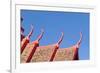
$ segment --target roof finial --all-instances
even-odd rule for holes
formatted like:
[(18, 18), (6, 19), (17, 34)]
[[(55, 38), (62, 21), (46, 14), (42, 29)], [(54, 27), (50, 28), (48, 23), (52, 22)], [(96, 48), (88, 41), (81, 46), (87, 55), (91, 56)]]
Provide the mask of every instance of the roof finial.
[(32, 58), (32, 57), (34, 54), (36, 50), (39, 45), (39, 40), (42, 38), (44, 31), (42, 28), (41, 33), (38, 37), (36, 41), (33, 42), (34, 45), (32, 50), (29, 55), (26, 61), (26, 62), (30, 62)]
[[(22, 32), (24, 32), (24, 28), (23, 28), (21, 24), (21, 33)], [(22, 25), (23, 20), (22, 16), (21, 19), (21, 23)]]
[(33, 25), (31, 25), (31, 30), (27, 37), (30, 38), (31, 34), (32, 36), (33, 30)]
[(21, 17), (21, 24), (23, 21), (23, 17)]
[(64, 33), (62, 31), (61, 36), (58, 42), (57, 43), (59, 46), (62, 41), (64, 36)]
[(63, 31), (62, 34), (58, 42), (57, 43), (56, 45), (55, 43), (55, 49), (50, 59), (50, 61), (53, 61), (54, 58), (56, 53), (59, 48), (59, 46), (63, 39), (64, 35)]
[(78, 49), (82, 41), (82, 36), (83, 38), (82, 33), (81, 31), (80, 33), (80, 38), (78, 42), (77, 43), (77, 47)]
[(42, 37), (44, 33), (44, 31), (45, 30), (41, 29), (41, 34), (38, 36), (37, 41), (39, 41)]

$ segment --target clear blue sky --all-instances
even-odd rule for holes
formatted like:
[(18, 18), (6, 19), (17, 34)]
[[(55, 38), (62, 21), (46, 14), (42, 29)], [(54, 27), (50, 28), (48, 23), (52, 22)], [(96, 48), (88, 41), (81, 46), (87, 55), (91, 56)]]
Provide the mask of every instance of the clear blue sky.
[(61, 32), (64, 32), (64, 38), (60, 46), (60, 48), (65, 48), (69, 47), (73, 45), (78, 41), (80, 37), (79, 33), (82, 32), (83, 36), (82, 42), (79, 49), (79, 57), (81, 60), (85, 60), (89, 59), (89, 49), (90, 51), (89, 44), (89, 13), (71, 12), (64, 12), (48, 11), (44, 11), (28, 10), (21, 10), (21, 17), (23, 17), (23, 21), (22, 25), (25, 30), (24, 34), (26, 35), (30, 32), (31, 24), (33, 24), (34, 28), (34, 32), (31, 38), (31, 42), (32, 41), (36, 40), (37, 36), (40, 34), (42, 27), (44, 30), (44, 34), (41, 40), (40, 41), (40, 45), (47, 45), (56, 43), (61, 35)]

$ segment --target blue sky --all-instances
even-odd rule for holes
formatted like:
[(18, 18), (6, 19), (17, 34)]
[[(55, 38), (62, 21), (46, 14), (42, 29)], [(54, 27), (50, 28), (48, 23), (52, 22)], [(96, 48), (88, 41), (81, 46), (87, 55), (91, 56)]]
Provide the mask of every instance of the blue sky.
[(60, 46), (60, 48), (66, 48), (71, 46), (75, 44), (76, 44), (76, 43), (79, 39), (80, 38), (80, 34), (78, 33), (82, 32), (83, 36), (82, 42), (79, 49), (79, 59), (84, 60), (90, 59), (89, 58), (89, 49), (90, 51), (89, 44), (89, 13), (71, 12), (67, 12), (46, 11), (29, 10), (21, 10), (21, 17), (23, 17), (23, 21), (22, 25), (25, 30), (24, 34), (26, 35), (30, 32), (31, 24), (34, 26), (34, 30), (33, 34), (31, 38), (31, 42), (35, 40), (36, 40), (37, 36), (40, 34), (42, 27), (44, 30), (44, 34), (41, 40), (40, 41), (40, 45), (46, 45), (53, 44), (57, 42), (61, 35), (61, 32), (64, 32), (64, 38)]

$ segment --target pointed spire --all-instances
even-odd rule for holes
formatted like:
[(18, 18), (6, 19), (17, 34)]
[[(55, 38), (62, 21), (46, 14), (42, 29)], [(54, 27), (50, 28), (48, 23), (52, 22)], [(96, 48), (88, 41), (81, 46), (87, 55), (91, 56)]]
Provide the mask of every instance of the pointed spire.
[(41, 33), (38, 37), (36, 41), (33, 42), (34, 46), (30, 54), (29, 53), (29, 58), (28, 56), (26, 63), (27, 61), (27, 63), (31, 61), (32, 57), (34, 54), (36, 50), (39, 45), (39, 40), (42, 38), (44, 31), (42, 28)]
[(44, 31), (45, 30), (41, 29), (41, 34), (38, 36), (37, 41), (39, 41), (42, 37), (44, 33)]
[(54, 52), (53, 52), (51, 57), (49, 61), (53, 61), (54, 58), (58, 49), (59, 49), (59, 46), (63, 39), (64, 35), (63, 31), (62, 34), (58, 42), (54, 45), (55, 47), (55, 48)]
[(38, 37), (33, 43), (34, 44), (39, 46), (39, 42), (42, 37), (44, 33), (44, 31), (45, 30), (41, 29), (41, 33)]
[(31, 25), (31, 30), (27, 37), (30, 38), (33, 32), (33, 25)]
[(21, 53), (22, 53), (29, 42), (30, 40), (30, 36), (32, 35), (33, 31), (33, 26), (31, 24), (31, 30), (27, 37), (24, 38), (21, 43), (22, 43), (21, 48)]
[(81, 31), (80, 33), (80, 38), (76, 45), (77, 45), (77, 47), (78, 49), (82, 41), (82, 36), (83, 38), (82, 33)]
[(64, 33), (62, 31), (61, 36), (58, 42), (57, 43), (59, 46), (62, 41), (64, 36)]

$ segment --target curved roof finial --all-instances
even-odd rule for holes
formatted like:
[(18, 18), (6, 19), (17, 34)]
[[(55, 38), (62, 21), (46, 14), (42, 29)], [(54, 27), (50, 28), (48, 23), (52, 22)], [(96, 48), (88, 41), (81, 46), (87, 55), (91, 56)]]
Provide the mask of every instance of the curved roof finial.
[(44, 33), (44, 31), (45, 30), (41, 29), (41, 34), (38, 36), (37, 41), (39, 41), (42, 37)]
[(21, 17), (21, 24), (23, 21), (23, 17)]
[(59, 46), (62, 41), (64, 36), (64, 33), (62, 31), (61, 36), (58, 42), (57, 43)]
[[(24, 32), (24, 28), (23, 28), (21, 24), (21, 33), (22, 32)], [(22, 16), (21, 19), (21, 23), (22, 25), (23, 20)]]
[(30, 38), (31, 34), (32, 36), (33, 30), (33, 25), (31, 25), (31, 30), (27, 37)]
[(82, 33), (81, 31), (80, 33), (80, 38), (78, 42), (77, 43), (77, 47), (78, 49), (82, 41), (82, 36), (83, 38)]

